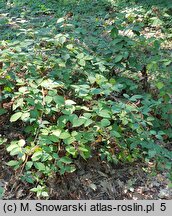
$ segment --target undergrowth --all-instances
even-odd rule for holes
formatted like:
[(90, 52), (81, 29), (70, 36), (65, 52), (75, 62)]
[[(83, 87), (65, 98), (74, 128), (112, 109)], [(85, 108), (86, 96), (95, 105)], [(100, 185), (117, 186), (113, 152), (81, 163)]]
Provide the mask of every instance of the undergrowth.
[[(74, 172), (76, 168), (73, 161), (81, 157), (85, 160), (94, 157), (116, 164), (134, 163), (136, 161), (154, 162), (156, 169), (171, 170), (172, 154), (169, 147), (172, 137), (172, 115), (171, 94), (172, 90), (171, 61), (171, 53), (166, 45), (171, 42), (171, 31), (169, 27), (171, 22), (171, 8), (167, 5), (162, 9), (160, 4), (145, 5), (134, 1), (120, 3), (113, 1), (27, 1), (0, 1), (1, 6), (0, 29), (4, 31), (0, 36), (0, 104), (0, 116), (9, 115), (8, 128), (19, 128), (22, 134), (20, 138), (11, 141), (6, 133), (0, 137), (1, 145), (5, 144), (12, 159), (7, 164), (15, 169), (20, 179), (31, 184), (31, 191), (36, 192), (38, 197), (48, 197), (47, 180), (56, 173), (64, 174), (70, 172)], [(10, 108), (6, 108), (5, 104), (11, 104)]]

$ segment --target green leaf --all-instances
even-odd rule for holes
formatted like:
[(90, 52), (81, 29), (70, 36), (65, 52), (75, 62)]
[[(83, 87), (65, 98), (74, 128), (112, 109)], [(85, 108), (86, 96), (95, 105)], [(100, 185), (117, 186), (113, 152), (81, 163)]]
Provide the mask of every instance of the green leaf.
[(109, 110), (100, 110), (99, 112), (98, 110), (98, 115), (105, 118), (111, 118), (111, 116)]
[(141, 95), (134, 95), (128, 100), (135, 102), (133, 101), (138, 101), (136, 100), (140, 99), (144, 97)]
[(102, 127), (106, 127), (110, 125), (110, 121), (107, 119), (102, 119), (101, 122), (100, 122)]
[(172, 189), (172, 183), (169, 183), (168, 186), (168, 188)]
[(86, 122), (86, 119), (84, 118), (75, 118), (75, 120), (74, 118), (72, 122), (73, 126), (74, 127), (78, 127), (82, 125)]
[(15, 122), (16, 121), (21, 117), (23, 113), (22, 112), (18, 112), (14, 114), (13, 114), (10, 119), (11, 122)]
[(74, 137), (70, 137), (64, 140), (65, 145), (66, 144), (69, 145), (75, 141), (76, 139)]
[(4, 144), (7, 140), (7, 138), (0, 137), (0, 145)]
[(8, 112), (6, 111), (8, 110), (3, 109), (5, 108), (0, 108), (0, 115), (2, 115)]
[(147, 116), (147, 121), (154, 121), (156, 119), (154, 117), (150, 116), (148, 118)]
[(40, 114), (38, 110), (36, 109), (32, 110), (30, 112), (30, 120), (34, 120), (38, 118)]
[(42, 158), (43, 152), (42, 151), (38, 151), (34, 153), (31, 158), (32, 158), (32, 161), (36, 161), (40, 160), (41, 156)]
[[(52, 90), (54, 88), (63, 87), (64, 84), (62, 82), (58, 81), (54, 81), (50, 79), (45, 79), (47, 80), (43, 80), (41, 83), (41, 86), (47, 89), (51, 89)], [(37, 91), (38, 93), (38, 90)]]
[(66, 172), (71, 173), (75, 171), (76, 169), (77, 168), (73, 165), (69, 165), (71, 166), (66, 166), (65, 168)]
[(62, 115), (64, 116), (60, 116), (57, 122), (58, 126), (58, 127), (63, 128), (64, 128), (68, 120), (68, 116), (66, 115)]
[(0, 186), (0, 200), (3, 196), (4, 192), (4, 188)]
[(48, 104), (50, 104), (53, 99), (53, 97), (48, 95), (45, 97), (45, 102)]
[(21, 87), (17, 90), (22, 93), (23, 93), (23, 94), (27, 92), (28, 88), (29, 87), (24, 86), (22, 87)]
[(20, 153), (21, 153), (21, 148), (18, 146), (11, 151), (10, 152), (11, 157), (12, 156), (17, 155)]
[(78, 62), (79, 65), (84, 66), (86, 65), (86, 63), (84, 59), (80, 59)]
[(119, 132), (118, 134), (118, 132), (114, 130), (110, 132), (111, 137), (112, 136), (116, 136), (114, 137), (120, 138), (121, 136)]
[(16, 144), (18, 143), (12, 143), (7, 147), (7, 151), (10, 152), (15, 148), (19, 148), (20, 147)]
[(33, 188), (29, 190), (32, 192), (37, 192), (38, 190), (38, 188)]
[(7, 165), (12, 167), (18, 165), (19, 163), (19, 161), (13, 160), (12, 160), (8, 162)]
[(169, 170), (171, 170), (172, 166), (172, 163), (171, 162), (167, 162), (165, 165), (165, 168)]
[(65, 105), (72, 105), (76, 104), (76, 102), (72, 100), (65, 100)]
[(115, 57), (115, 63), (117, 63), (121, 61), (123, 57), (123, 55), (119, 55)]
[(158, 82), (156, 85), (156, 86), (159, 90), (163, 88), (164, 86), (165, 85), (161, 82)]
[(118, 35), (118, 30), (115, 26), (111, 31), (111, 36), (112, 38), (116, 38)]
[(52, 131), (52, 135), (56, 135), (54, 136), (59, 137), (61, 133), (61, 130), (59, 129), (54, 130)]
[(41, 193), (42, 198), (43, 197), (49, 197), (49, 196), (48, 192), (44, 191)]
[(84, 54), (83, 53), (79, 53), (76, 57), (79, 59), (83, 59), (84, 58)]
[(64, 105), (65, 103), (64, 97), (57, 95), (59, 96), (55, 96), (54, 99), (55, 103), (58, 105)]
[(76, 147), (71, 146), (67, 146), (66, 149), (66, 150), (68, 153), (73, 155), (74, 157), (76, 155), (77, 151), (75, 148)]
[(18, 146), (23, 147), (26, 143), (24, 139), (20, 139), (18, 142)]
[(157, 152), (155, 151), (157, 150), (149, 150), (148, 153), (149, 157), (151, 158), (155, 156)]
[(26, 122), (29, 118), (30, 117), (30, 113), (28, 112), (26, 112), (22, 114), (21, 119), (22, 121)]
[(32, 161), (28, 161), (26, 164), (25, 168), (27, 169), (25, 170), (30, 170), (33, 164), (33, 162)]
[(62, 157), (59, 161), (63, 163), (68, 164), (72, 163), (72, 161), (69, 157), (65, 156), (66, 157)]
[(67, 37), (63, 36), (59, 38), (59, 42), (62, 44), (64, 44), (66, 42), (66, 38)]
[(62, 17), (58, 19), (56, 23), (58, 24), (64, 22), (66, 20), (64, 19), (66, 18)]
[(152, 135), (156, 135), (156, 131), (154, 130), (150, 130), (150, 134)]
[(65, 46), (67, 47), (66, 48), (70, 50), (72, 50), (74, 48), (73, 44), (69, 44)]
[(161, 26), (163, 23), (163, 21), (156, 17), (151, 17), (150, 20), (152, 25), (155, 26)]
[(34, 164), (35, 168), (41, 171), (45, 171), (45, 165), (43, 163), (39, 162), (34, 162)]
[(89, 146), (83, 146), (81, 147), (80, 148), (85, 151), (81, 151), (80, 154), (84, 159), (86, 159), (90, 158), (91, 154), (91, 150)]
[(87, 127), (94, 122), (90, 119), (86, 119), (85, 123), (84, 124), (85, 127)]
[(62, 139), (66, 139), (70, 137), (71, 136), (69, 132), (64, 132), (60, 134), (59, 138)]
[(62, 113), (68, 116), (69, 116), (75, 111), (75, 107), (73, 106), (71, 106), (62, 110)]
[(52, 155), (54, 159), (59, 159), (59, 157), (57, 153), (53, 153)]
[(51, 90), (49, 90), (48, 93), (49, 96), (53, 97), (57, 95), (57, 90), (55, 89)]
[(82, 152), (89, 152), (89, 150), (85, 147), (84, 146), (82, 147), (77, 148)]
[(54, 136), (53, 134), (49, 136), (49, 140), (51, 140), (51, 141), (56, 143), (57, 141), (58, 143), (59, 139), (55, 134)]

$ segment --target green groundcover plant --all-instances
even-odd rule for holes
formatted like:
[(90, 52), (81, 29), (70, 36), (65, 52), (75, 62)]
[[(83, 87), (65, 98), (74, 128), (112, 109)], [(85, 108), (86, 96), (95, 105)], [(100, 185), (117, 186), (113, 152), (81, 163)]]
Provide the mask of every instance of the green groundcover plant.
[[(111, 163), (132, 163), (136, 161), (154, 161), (157, 168), (171, 170), (172, 154), (165, 144), (172, 142), (172, 111), (171, 98), (172, 86), (170, 53), (163, 46), (170, 34), (168, 27), (170, 9), (166, 8), (161, 14), (159, 9), (151, 6), (149, 10), (143, 6), (128, 7), (121, 6), (116, 3), (92, 1), (89, 5), (87, 1), (58, 2), (59, 7), (55, 7), (58, 1), (13, 1), (6, 4), (1, 0), (4, 10), (9, 10), (10, 16), (3, 15), (0, 19), (0, 28), (4, 28), (0, 43), (0, 70), (1, 100), (0, 115), (10, 115), (9, 124), (13, 127), (20, 128), (22, 134), (21, 138), (9, 141), (8, 137), (0, 137), (0, 145), (6, 144), (11, 159), (7, 164), (17, 170), (22, 181), (26, 181), (32, 185), (38, 184), (31, 189), (39, 197), (48, 197), (47, 180), (56, 173), (63, 174), (77, 170), (73, 161), (82, 158), (87, 161), (92, 157), (98, 157)], [(146, 37), (143, 33), (144, 29), (150, 26), (160, 29), (165, 32), (168, 37), (158, 39), (154, 36)], [(6, 109), (2, 104), (12, 102), (11, 110)], [(97, 8), (97, 14), (90, 8)], [(84, 20), (80, 20), (81, 13)], [(152, 13), (156, 9), (156, 13)]]

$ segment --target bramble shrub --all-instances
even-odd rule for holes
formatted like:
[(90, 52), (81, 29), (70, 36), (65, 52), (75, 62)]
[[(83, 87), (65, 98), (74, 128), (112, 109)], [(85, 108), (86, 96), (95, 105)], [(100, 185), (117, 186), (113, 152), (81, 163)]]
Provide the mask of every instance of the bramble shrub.
[[(170, 72), (170, 61), (167, 53), (160, 48), (163, 41), (152, 37), (148, 39), (141, 33), (144, 26), (144, 9), (137, 10), (119, 13), (115, 21), (107, 23), (108, 15), (102, 20), (96, 17), (91, 23), (86, 24), (89, 30), (94, 28), (95, 33), (88, 38), (83, 35), (88, 33), (79, 21), (77, 16), (73, 22), (65, 17), (54, 17), (48, 22), (42, 16), (43, 22), (29, 20), (31, 28), (26, 29), (28, 24), (23, 23), (23, 27), (14, 31), (5, 31), (5, 35), (0, 44), (2, 65), (0, 69), (1, 99), (0, 115), (10, 115), (10, 124), (21, 129), (22, 137), (11, 141), (1, 138), (0, 144), (7, 143), (7, 150), (12, 158), (7, 164), (17, 170), (21, 179), (33, 185), (38, 185), (30, 190), (36, 193), (38, 197), (48, 197), (47, 179), (52, 177), (55, 173), (65, 174), (76, 170), (74, 160), (81, 158), (88, 160), (93, 156), (116, 164), (121, 163), (131, 163), (138, 160), (156, 161), (157, 167), (171, 170), (172, 153), (166, 147), (164, 143), (170, 141), (172, 132), (171, 103), (171, 84), (172, 80), (168, 79)], [(39, 12), (47, 15), (47, 11), (52, 11), (39, 1)], [(3, 107), (3, 103), (12, 101), (12, 110), (10, 111)], [(106, 32), (106, 37), (99, 37), (100, 27)], [(29, 19), (26, 10), (21, 16)], [(38, 11), (32, 10), (35, 20)], [(79, 5), (75, 10), (83, 8)], [(5, 40), (7, 34), (9, 39)]]

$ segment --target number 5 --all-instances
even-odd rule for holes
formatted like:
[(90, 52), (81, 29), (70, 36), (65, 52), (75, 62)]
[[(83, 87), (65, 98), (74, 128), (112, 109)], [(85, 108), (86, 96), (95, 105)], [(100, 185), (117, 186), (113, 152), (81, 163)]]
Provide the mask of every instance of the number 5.
[(161, 203), (161, 208), (160, 209), (161, 211), (165, 211), (166, 209), (166, 203)]

